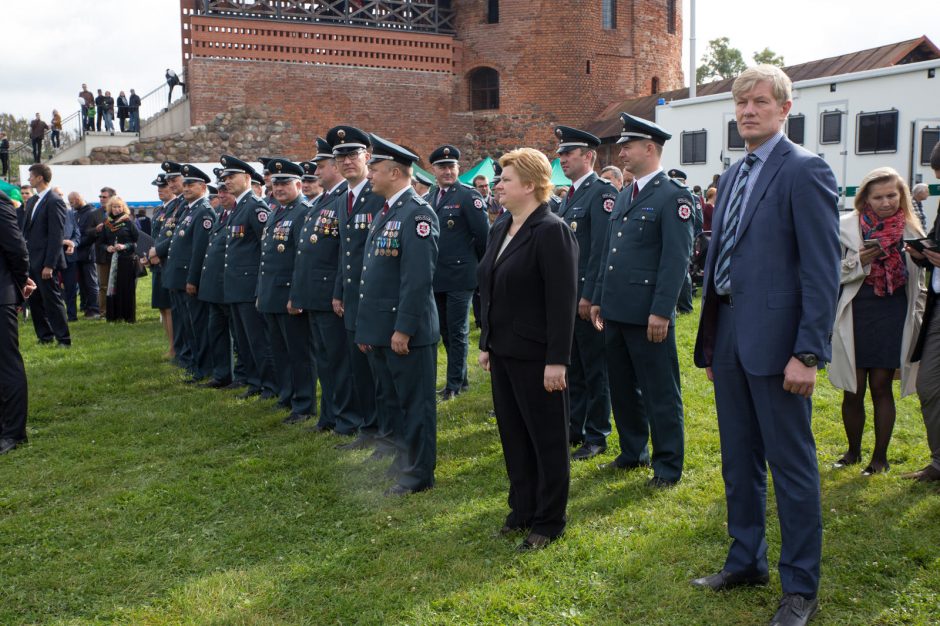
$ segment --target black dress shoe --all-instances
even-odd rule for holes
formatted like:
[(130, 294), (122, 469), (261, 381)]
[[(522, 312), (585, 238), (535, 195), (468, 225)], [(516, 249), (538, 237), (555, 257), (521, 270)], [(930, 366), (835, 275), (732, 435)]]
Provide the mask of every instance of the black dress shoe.
[(769, 575), (765, 573), (764, 574), (752, 573), (733, 573), (723, 570), (715, 574), (692, 580), (691, 583), (693, 586), (714, 591), (721, 591), (744, 586), (757, 586), (766, 585), (769, 581)]
[(247, 399), (256, 396), (261, 395), (262, 391), (259, 389), (253, 389), (249, 388), (249, 389), (236, 396), (237, 399)]
[(451, 389), (445, 389), (437, 393), (439, 402), (446, 402), (451, 400), (455, 398), (459, 395), (459, 392)]
[(342, 450), (356, 450), (368, 448), (374, 445), (374, 438), (368, 435), (361, 434), (351, 442), (336, 445), (335, 448)]
[(605, 470), (619, 470), (628, 471), (636, 469), (650, 467), (650, 461), (639, 461), (623, 462), (615, 459), (615, 460), (605, 464), (600, 465), (599, 468)]
[(546, 547), (559, 538), (561, 535), (554, 537), (550, 537), (536, 533), (531, 533), (517, 546), (516, 550), (519, 552), (527, 552), (542, 549)]
[(19, 442), (13, 439), (2, 439), (0, 442), (0, 455), (8, 453), (16, 448)]
[(522, 532), (526, 530), (526, 528), (519, 526), (513, 526), (508, 524), (504, 524), (498, 531), (499, 535), (504, 536), (512, 534), (518, 532)]
[(940, 471), (931, 465), (929, 465), (922, 469), (914, 472), (904, 474), (900, 477), (907, 479), (914, 480), (920, 482), (932, 482), (940, 480)]
[(583, 445), (571, 454), (571, 460), (584, 460), (592, 458), (605, 452), (607, 448), (606, 445), (597, 445), (585, 443)]
[(808, 599), (799, 594), (784, 594), (780, 601), (778, 609), (770, 623), (770, 626), (804, 626), (809, 623), (812, 618), (818, 611), (818, 599)]
[(381, 448), (377, 447), (367, 459), (369, 461), (380, 461), (394, 456), (396, 451), (386, 448)]
[(212, 378), (207, 382), (202, 385), (207, 388), (211, 388), (216, 389), (227, 388), (231, 384), (231, 380), (221, 380)]
[(647, 481), (647, 487), (657, 489), (667, 489), (676, 486), (679, 481), (675, 479), (675, 481), (666, 479), (659, 477), (655, 476)]
[(234, 381), (222, 388), (228, 390), (233, 390), (243, 388), (248, 386), (246, 382), (242, 381)]
[(305, 428), (304, 430), (309, 432), (324, 433), (332, 432), (336, 428), (332, 425), (327, 425), (318, 423), (314, 426)]
[(282, 421), (282, 423), (289, 425), (303, 422), (310, 419), (310, 415), (301, 414), (292, 412), (291, 414)]
[(267, 400), (272, 399), (278, 397), (276, 396), (278, 395), (273, 392), (268, 390), (265, 390), (261, 392), (260, 397), (261, 400)]
[(399, 497), (416, 493), (430, 489), (430, 487), (419, 489), (411, 489), (398, 484), (397, 484), (385, 490), (384, 495), (387, 497)]

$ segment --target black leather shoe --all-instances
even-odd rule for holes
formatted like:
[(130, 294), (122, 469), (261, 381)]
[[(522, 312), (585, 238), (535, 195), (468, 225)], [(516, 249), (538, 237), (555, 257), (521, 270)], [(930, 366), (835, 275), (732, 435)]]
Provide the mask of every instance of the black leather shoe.
[(203, 387), (217, 389), (223, 388), (227, 388), (231, 384), (230, 380), (212, 379), (202, 385)]
[(770, 626), (806, 626), (818, 611), (818, 599), (808, 599), (798, 594), (784, 594), (780, 601), (778, 609), (770, 623)]
[(550, 537), (536, 533), (531, 533), (517, 546), (516, 550), (519, 552), (525, 552), (542, 549), (546, 547), (560, 537)]
[(261, 395), (262, 391), (259, 389), (250, 389), (249, 389), (240, 394), (235, 397), (238, 399), (247, 399), (252, 397)]
[(249, 386), (243, 381), (234, 381), (222, 388), (228, 390), (233, 390), (243, 388)]
[(675, 481), (666, 479), (659, 477), (655, 476), (647, 481), (647, 487), (657, 489), (667, 489), (676, 486), (678, 482), (678, 480)]
[(769, 575), (765, 573), (763, 574), (752, 573), (748, 574), (734, 573), (723, 570), (715, 574), (692, 580), (691, 584), (696, 587), (716, 591), (722, 591), (744, 586), (759, 586), (766, 585), (769, 581)]
[(384, 448), (376, 448), (371, 455), (366, 459), (369, 461), (380, 461), (394, 456), (395, 452), (392, 450)]
[(385, 490), (384, 495), (387, 497), (399, 497), (425, 491), (430, 488), (418, 489), (411, 489), (398, 484), (397, 484)]
[(288, 425), (289, 425), (303, 422), (310, 419), (310, 415), (301, 414), (293, 412), (281, 422)]
[(268, 390), (265, 390), (261, 392), (260, 397), (261, 400), (268, 400), (272, 399), (277, 398), (277, 394), (273, 392)]
[(607, 450), (606, 445), (597, 445), (585, 443), (583, 445), (571, 454), (571, 460), (584, 460), (592, 458), (601, 454)]
[(335, 445), (336, 449), (345, 450), (356, 450), (368, 448), (374, 445), (374, 439), (370, 436), (361, 434), (351, 442)]
[(615, 460), (605, 464), (599, 465), (600, 469), (607, 470), (619, 470), (628, 471), (636, 469), (650, 467), (650, 462), (644, 461), (622, 462), (615, 459)]
[(335, 427), (331, 425), (327, 425), (319, 423), (312, 427), (308, 427), (304, 429), (306, 431), (320, 433), (328, 433), (333, 431)]
[(11, 439), (2, 439), (0, 442), (0, 454), (4, 454), (8, 453), (16, 448), (18, 444), (17, 440)]
[(468, 381), (465, 381), (461, 384), (459, 392), (462, 393), (469, 390), (470, 386)]
[(459, 392), (454, 390), (449, 389), (445, 389), (437, 393), (439, 402), (446, 402), (451, 400), (455, 398), (459, 395)]

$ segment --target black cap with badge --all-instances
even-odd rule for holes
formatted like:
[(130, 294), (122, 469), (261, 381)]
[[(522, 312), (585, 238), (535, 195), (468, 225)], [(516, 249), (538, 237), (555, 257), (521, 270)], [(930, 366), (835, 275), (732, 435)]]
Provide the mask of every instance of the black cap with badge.
[(579, 148), (593, 149), (598, 147), (601, 143), (600, 139), (591, 133), (570, 127), (564, 126), (557, 126), (555, 129), (555, 134), (559, 141), (559, 146), (557, 150), (557, 154), (562, 154), (574, 149)]
[(252, 166), (246, 162), (231, 155), (223, 155), (220, 159), (221, 170), (218, 174), (223, 181), (228, 176), (234, 174), (249, 174), (253, 180), (260, 177)]
[(652, 122), (626, 113), (621, 113), (620, 115), (623, 126), (621, 137), (617, 143), (622, 144), (633, 140), (642, 139), (650, 140), (660, 145), (664, 145), (672, 136), (669, 132)]
[(167, 186), (166, 174), (161, 173), (150, 183), (153, 185), (159, 187), (163, 187)]
[(452, 145), (443, 145), (432, 152), (429, 157), (429, 162), (433, 165), (441, 165), (449, 163), (458, 163), (461, 154), (459, 149)]
[(181, 168), (181, 173), (184, 178), (184, 184), (202, 182), (208, 184), (211, 180), (209, 176), (193, 164), (184, 164)]
[(285, 158), (272, 158), (268, 160), (267, 166), (271, 176), (272, 180), (276, 181), (293, 180), (300, 180), (304, 173), (303, 169), (300, 165)]
[(313, 161), (304, 161), (299, 164), (303, 170), (303, 174), (302, 179), (306, 181), (317, 181), (318, 177), (316, 174), (317, 164)]
[(169, 161), (164, 161), (161, 165), (161, 167), (165, 173), (165, 176), (167, 179), (183, 175), (181, 173), (182, 166), (180, 163)]
[(667, 176), (670, 178), (679, 180), (684, 181), (688, 179), (686, 173), (678, 169), (674, 168), (667, 171)]
[(310, 161), (314, 163), (317, 163), (323, 160), (334, 158), (333, 149), (328, 141), (321, 137), (317, 137), (316, 144), (317, 142), (317, 154)]
[(384, 139), (372, 133), (370, 137), (373, 148), (372, 153), (372, 157), (369, 163), (374, 164), (382, 161), (389, 160), (405, 165), (409, 167), (419, 160), (419, 157), (410, 151), (390, 141)]
[(371, 146), (369, 135), (365, 132), (357, 128), (350, 126), (336, 126), (327, 133), (327, 140), (330, 145), (333, 157), (354, 152), (358, 150), (369, 150)]

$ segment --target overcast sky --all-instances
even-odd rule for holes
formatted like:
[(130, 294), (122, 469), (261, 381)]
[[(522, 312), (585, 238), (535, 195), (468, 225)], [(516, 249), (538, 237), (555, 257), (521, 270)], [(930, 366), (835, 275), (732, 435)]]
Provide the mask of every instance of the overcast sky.
[[(163, 82), (166, 67), (181, 68), (179, 0), (4, 0), (2, 6), (3, 24), (3, 52), (0, 56), (0, 111), (30, 118), (38, 111), (47, 120), (55, 107), (65, 116), (77, 109), (77, 95), (83, 81), (92, 89), (109, 89), (116, 98), (117, 92), (134, 88), (142, 95)], [(866, 0), (792, 0), (783, 4), (733, 0), (697, 0), (697, 56), (700, 60), (708, 40), (727, 35), (749, 63), (752, 52), (768, 47), (784, 57), (787, 64), (794, 64), (926, 35), (940, 46), (940, 29), (935, 0), (903, 0), (887, 5)], [(689, 0), (683, 0), (685, 32), (683, 63), (688, 80)]]

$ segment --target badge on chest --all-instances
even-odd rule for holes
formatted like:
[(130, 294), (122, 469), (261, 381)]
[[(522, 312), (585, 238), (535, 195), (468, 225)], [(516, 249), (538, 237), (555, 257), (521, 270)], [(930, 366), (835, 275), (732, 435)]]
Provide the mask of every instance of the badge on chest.
[(380, 235), (374, 238), (375, 244), (375, 256), (386, 256), (397, 257), (399, 254), (400, 246), (401, 222), (390, 220), (384, 226)]

